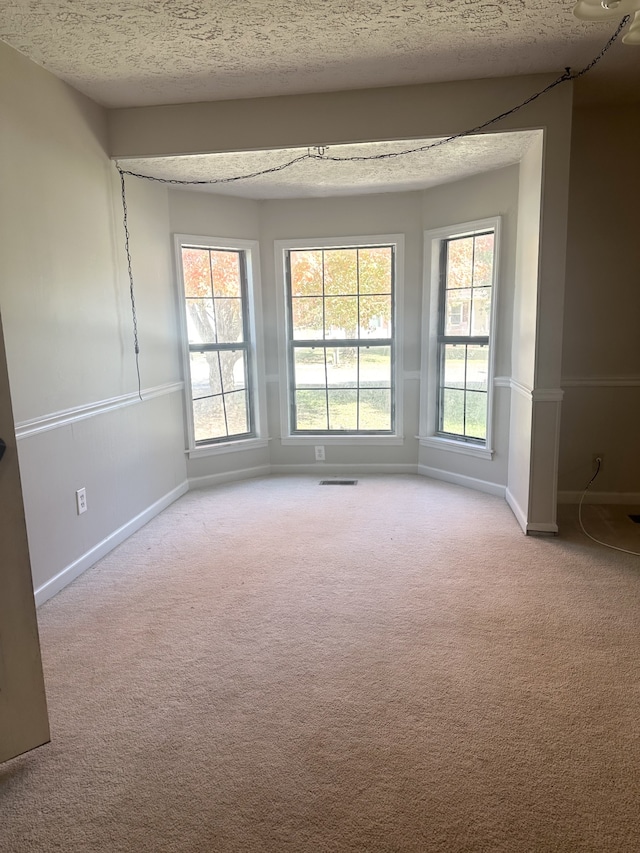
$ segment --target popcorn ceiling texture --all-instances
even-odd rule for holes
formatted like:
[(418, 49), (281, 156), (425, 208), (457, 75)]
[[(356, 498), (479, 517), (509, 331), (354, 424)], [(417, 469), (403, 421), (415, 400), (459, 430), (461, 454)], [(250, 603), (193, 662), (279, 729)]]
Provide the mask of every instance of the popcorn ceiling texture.
[[(572, 0), (502, 0), (493, 3), (480, 0), (302, 0), (166, 0), (160, 3), (149, 0), (0, 0), (0, 38), (101, 104), (114, 107), (276, 95), (556, 71), (570, 64), (580, 68), (601, 48), (612, 28), (609, 24), (583, 24), (571, 15)], [(627, 60), (638, 59), (631, 49)]]
[[(349, 162), (305, 160), (282, 171), (232, 183), (208, 185), (201, 188), (216, 193), (255, 199), (300, 197), (305, 196), (333, 196), (422, 189), (513, 164), (519, 161), (538, 131), (473, 136), (427, 151), (390, 159)], [(184, 180), (206, 180), (249, 174), (285, 163), (305, 153), (308, 149), (285, 149), (281, 150), (191, 156), (156, 159), (135, 159), (118, 161), (123, 169), (155, 177)], [(375, 155), (425, 145), (436, 140), (423, 140), (331, 146), (326, 155), (343, 157)]]

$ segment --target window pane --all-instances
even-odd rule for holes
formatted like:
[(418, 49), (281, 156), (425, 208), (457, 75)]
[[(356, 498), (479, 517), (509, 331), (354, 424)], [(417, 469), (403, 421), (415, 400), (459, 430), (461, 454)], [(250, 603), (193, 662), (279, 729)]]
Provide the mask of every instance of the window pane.
[(193, 408), (195, 441), (199, 442), (227, 436), (222, 399), (221, 395), (193, 401)]
[(360, 347), (360, 387), (373, 387), (378, 386), (389, 388), (391, 384), (391, 347)]
[(312, 250), (310, 251), (290, 251), (289, 256), (291, 279), (291, 291), (293, 296), (307, 296), (322, 295), (323, 291), (322, 276), (322, 250)]
[(323, 339), (323, 302), (322, 298), (293, 298), (292, 303), (293, 339), (304, 340)]
[(327, 383), (329, 387), (357, 387), (358, 371), (357, 348), (353, 347), (328, 347), (326, 350), (327, 368)]
[(358, 427), (357, 421), (358, 407), (358, 394), (357, 390), (338, 389), (328, 390), (329, 412), (329, 429), (336, 430), (356, 430)]
[[(191, 386), (191, 411), (194, 427), (194, 438), (197, 445), (252, 434), (252, 401), (249, 396), (250, 350), (249, 330), (246, 326), (246, 302), (248, 285), (243, 250), (182, 246), (181, 251), (185, 300), (186, 332), (188, 343)], [(229, 349), (217, 349), (227, 345)]]
[(357, 337), (358, 313), (358, 297), (327, 297), (325, 301), (325, 338), (353, 338)]
[(445, 327), (444, 334), (448, 336), (469, 336), (470, 330), (471, 288), (459, 290), (446, 291), (445, 312)]
[(392, 304), (391, 295), (386, 296), (362, 296), (359, 301), (360, 319), (360, 337), (388, 338), (392, 337)]
[(222, 389), (218, 357), (218, 352), (212, 352), (202, 353), (192, 352), (190, 355), (190, 369), (192, 393), (193, 399), (222, 393)]
[(473, 294), (471, 332), (471, 336), (488, 336), (490, 329), (491, 295), (492, 291), (491, 287), (486, 287), (478, 288), (474, 287)]
[[(294, 343), (322, 341), (322, 346), (293, 346), (295, 431), (337, 431), (342, 432), (377, 431), (390, 432), (393, 427), (392, 398), (392, 346), (366, 346), (373, 339), (391, 340), (393, 333), (393, 247), (373, 247), (299, 250), (288, 254), (292, 324), (291, 339)], [(352, 339), (364, 339), (365, 346), (345, 346)], [(376, 392), (361, 397), (364, 390)]]
[(243, 390), (224, 395), (224, 403), (226, 410), (228, 430), (228, 435), (235, 435), (247, 433), (249, 430), (249, 424), (247, 406), (247, 399), (246, 392)]
[(446, 387), (453, 388), (464, 388), (465, 380), (465, 363), (466, 345), (445, 345), (444, 349), (443, 378), (443, 383)]
[(484, 343), (439, 344), (440, 370), (438, 400), (438, 431), (460, 437), (486, 440), (489, 360), (489, 338), (491, 330), (491, 315), (495, 233), (446, 240), (446, 285), (444, 293), (443, 318), (440, 335), (480, 340)]
[(221, 351), (219, 354), (221, 371), (222, 375), (223, 389), (225, 393), (241, 390), (246, 387), (246, 373), (245, 368), (247, 353), (241, 349), (234, 351)]
[(236, 343), (244, 340), (243, 330), (242, 301), (240, 298), (215, 298), (215, 307), (218, 338), (218, 343)]
[(320, 347), (310, 348), (300, 348), (296, 347), (293, 352), (294, 358), (295, 387), (313, 388), (318, 387), (324, 388), (326, 384), (325, 363), (325, 353), (324, 348)]
[(485, 286), (491, 286), (492, 282), (494, 241), (494, 233), (482, 235), (475, 238), (474, 261), (474, 286), (478, 287)]
[(487, 391), (488, 361), (489, 350), (488, 346), (467, 346), (467, 353), (466, 384), (467, 389), (482, 391)]
[(447, 275), (446, 288), (463, 288), (470, 287), (472, 283), (473, 247), (474, 241), (474, 237), (466, 237), (448, 241), (447, 246)]
[(182, 248), (182, 257), (185, 296), (195, 298), (212, 297), (209, 257), (209, 249)]
[(190, 298), (186, 300), (186, 306), (188, 341), (190, 343), (216, 343), (215, 331), (216, 327), (213, 304), (213, 299), (197, 298)]
[(377, 389), (361, 389), (359, 403), (359, 428), (362, 430), (372, 430), (389, 431), (391, 428), (391, 394), (390, 390)]
[(211, 251), (211, 265), (213, 276), (213, 288), (215, 297), (241, 297), (241, 285), (239, 253), (234, 251), (219, 251)]
[(385, 294), (391, 292), (391, 269), (392, 251), (391, 247), (359, 249), (359, 294)]
[(357, 294), (357, 249), (337, 249), (324, 251), (324, 281), (325, 295)]
[(466, 436), (475, 438), (486, 439), (487, 394), (483, 392), (471, 391), (467, 391), (466, 398)]
[(295, 396), (296, 404), (296, 421), (295, 428), (299, 430), (328, 430), (328, 425), (326, 399), (326, 392), (323, 390), (301, 390), (296, 392)]
[(464, 408), (465, 394), (464, 390), (457, 390), (445, 388), (442, 392), (442, 409), (441, 413), (442, 427), (442, 431), (453, 434), (464, 435)]

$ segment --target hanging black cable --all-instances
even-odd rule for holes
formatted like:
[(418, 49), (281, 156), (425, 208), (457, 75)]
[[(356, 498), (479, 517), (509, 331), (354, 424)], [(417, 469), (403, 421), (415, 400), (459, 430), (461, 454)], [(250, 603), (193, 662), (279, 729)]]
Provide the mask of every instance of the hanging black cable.
[(520, 103), (476, 126), (431, 143), (394, 152), (388, 152), (368, 155), (342, 156), (327, 155), (324, 146), (314, 149), (319, 153), (312, 153), (313, 149), (309, 148), (307, 152), (281, 164), (242, 175), (220, 178), (193, 180), (156, 177), (118, 168), (121, 173), (135, 177), (166, 184), (177, 185), (208, 185), (225, 184), (279, 172), (305, 160), (317, 160), (337, 162), (357, 162), (389, 159), (426, 151), (448, 144), (456, 140), (475, 134), (512, 115), (563, 83), (579, 79), (594, 68), (613, 45), (630, 19), (629, 14), (622, 19), (617, 28), (600, 52), (581, 70), (573, 73), (569, 67), (555, 80)]
[(623, 29), (630, 20), (630, 16), (626, 15), (600, 52), (581, 70), (573, 73), (569, 67), (554, 81), (515, 106), (474, 127), (428, 144), (395, 152), (341, 157), (326, 155), (326, 147), (309, 148), (306, 153), (278, 165), (242, 175), (223, 178), (200, 180), (186, 180), (170, 178), (161, 178), (125, 170), (116, 162), (121, 181), (123, 217), (134, 339), (134, 348), (138, 385), (138, 396), (142, 401), (139, 361), (139, 347), (133, 276), (129, 240), (128, 217), (125, 186), (125, 175), (164, 184), (177, 185), (214, 185), (230, 183), (280, 172), (300, 162), (308, 160), (321, 160), (335, 162), (353, 162), (383, 160), (431, 150), (457, 140), (477, 133), (515, 113), (563, 83), (578, 79), (592, 70), (614, 44)]
[(127, 263), (133, 329), (134, 349), (138, 388), (138, 396), (142, 401), (141, 386), (141, 381), (139, 363), (139, 354), (140, 350), (139, 345), (137, 323), (137, 317), (134, 288), (134, 282), (132, 270), (132, 263), (130, 249), (130, 238), (128, 224), (128, 215), (125, 186), (125, 174), (122, 169), (118, 166), (121, 182), (121, 191), (123, 211), (123, 223), (125, 238), (125, 248)]

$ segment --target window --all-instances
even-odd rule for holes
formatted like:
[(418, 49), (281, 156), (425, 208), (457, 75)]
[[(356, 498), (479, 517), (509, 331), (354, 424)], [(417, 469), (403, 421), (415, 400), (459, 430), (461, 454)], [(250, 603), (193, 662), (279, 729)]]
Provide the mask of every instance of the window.
[(257, 244), (246, 242), (242, 245), (180, 236), (176, 238), (179, 275), (182, 286), (182, 312), (187, 389), (190, 450), (198, 450), (254, 439), (258, 436), (257, 383), (255, 309), (252, 286), (256, 273), (253, 254), (257, 252)]
[(391, 437), (397, 435), (396, 331), (395, 326), (399, 240), (368, 240), (361, 238), (344, 242), (324, 241), (320, 244), (281, 244), (286, 309), (287, 415), (290, 436), (374, 436)]
[(464, 443), (470, 448), (490, 449), (493, 361), (493, 316), (495, 312), (496, 265), (499, 220), (494, 219), (426, 234), (427, 243), (431, 253), (431, 300), (424, 299), (431, 312), (430, 335), (424, 369), (428, 377), (427, 385), (429, 398), (423, 407), (421, 437), (422, 443), (446, 446), (446, 442)]

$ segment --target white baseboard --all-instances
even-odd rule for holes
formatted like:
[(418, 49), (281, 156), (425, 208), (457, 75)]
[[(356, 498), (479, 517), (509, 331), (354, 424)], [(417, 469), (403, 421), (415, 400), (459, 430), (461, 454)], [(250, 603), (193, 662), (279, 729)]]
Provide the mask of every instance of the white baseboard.
[[(353, 464), (317, 464), (265, 465), (222, 473), (193, 477), (179, 485), (104, 539), (56, 575), (37, 588), (34, 593), (36, 606), (43, 604), (107, 554), (189, 490), (209, 487), (231, 482), (276, 474), (304, 474), (316, 476), (383, 474), (418, 474), (505, 498), (522, 527), (526, 531), (524, 516), (513, 496), (502, 485), (426, 466), (409, 463)], [(623, 495), (625, 500), (605, 501), (612, 503), (639, 503), (640, 495)], [(530, 525), (529, 530), (537, 530), (541, 532), (557, 532), (557, 527), (553, 530)], [(565, 495), (574, 493), (560, 493)]]
[(554, 534), (558, 534), (558, 528), (557, 524), (549, 522), (528, 522), (525, 514), (512, 492), (507, 488), (505, 491), (505, 499), (514, 514), (520, 526), (525, 534), (537, 533)]
[(532, 522), (527, 524), (526, 534), (534, 533), (553, 534), (558, 534), (558, 525), (554, 523), (536, 522)]
[(254, 478), (264, 476), (268, 476), (272, 471), (272, 466), (267, 464), (216, 474), (212, 474), (189, 478), (188, 482), (189, 490), (196, 489), (205, 488), (231, 482)]
[(506, 502), (511, 509), (523, 532), (527, 533), (527, 523), (526, 516), (512, 492), (507, 487), (505, 490), (505, 498)]
[(52, 578), (36, 589), (34, 593), (36, 606), (39, 606), (51, 598), (99, 560), (134, 533), (176, 500), (187, 492), (189, 487), (186, 480), (108, 536)]
[(419, 474), (427, 477), (458, 485), (504, 498), (506, 490), (503, 485), (460, 474), (455, 473), (441, 469), (423, 465), (418, 465), (418, 472)]
[(410, 463), (382, 463), (378, 464), (372, 463), (311, 463), (307, 464), (291, 464), (271, 465), (271, 474), (309, 475), (323, 477), (337, 475), (343, 476), (373, 474), (417, 474), (417, 465)]
[[(584, 500), (584, 504), (609, 504), (632, 505), (640, 504), (640, 492), (608, 492), (588, 491)], [(583, 491), (558, 491), (558, 504), (579, 504)]]

